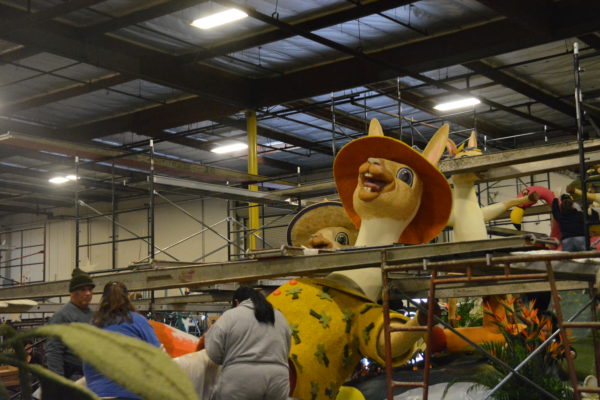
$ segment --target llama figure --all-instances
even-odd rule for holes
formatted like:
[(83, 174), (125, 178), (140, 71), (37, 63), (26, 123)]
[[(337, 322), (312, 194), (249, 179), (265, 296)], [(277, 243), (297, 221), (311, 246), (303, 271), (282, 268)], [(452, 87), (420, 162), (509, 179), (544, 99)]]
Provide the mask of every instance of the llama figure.
[[(375, 118), (370, 123), (368, 136), (353, 141), (340, 150), (334, 164), (334, 177), (341, 200), (350, 218), (359, 229), (356, 246), (374, 246), (389, 245), (394, 243), (419, 244), (428, 242), (437, 236), (443, 229), (448, 219), (452, 205), (451, 194), (447, 181), (436, 166), (445, 149), (449, 132), (449, 125), (442, 125), (428, 143), (422, 155), (400, 141), (384, 136), (381, 126)], [(378, 300), (381, 293), (382, 282), (379, 267), (331, 273), (330, 278), (339, 280), (362, 291), (373, 300)]]
[[(435, 165), (443, 153), (448, 135), (448, 126), (441, 127), (431, 140), (422, 155), (400, 141), (384, 136), (378, 120), (371, 120), (368, 136), (352, 141), (340, 150), (334, 164), (334, 177), (344, 207), (350, 218), (359, 229), (356, 246), (383, 246), (399, 242), (417, 244), (432, 240), (444, 228), (451, 210), (451, 192), (447, 181)], [(381, 271), (378, 267), (333, 272), (324, 279), (306, 278), (293, 279), (276, 290), (267, 299), (284, 314), (291, 326), (293, 340), (290, 355), (293, 381), (295, 385), (292, 397), (303, 399), (333, 399), (363, 356), (384, 364), (383, 308), (376, 302), (382, 291)], [(394, 366), (405, 364), (415, 352), (415, 343), (425, 335), (422, 331), (392, 332), (392, 353)], [(426, 316), (420, 313), (413, 320), (397, 313), (390, 313), (391, 327), (424, 325)]]
[(357, 238), (358, 230), (353, 224), (346, 213), (341, 203), (336, 201), (324, 201), (306, 207), (294, 216), (288, 225), (287, 232), (287, 240), (288, 244), (293, 246), (317, 249), (338, 249), (351, 246), (354, 246)]
[[(453, 186), (452, 192), (453, 204), (452, 212), (448, 223), (453, 229), (454, 242), (478, 240), (483, 240), (488, 238), (485, 223), (495, 219), (510, 208), (537, 201), (537, 193), (533, 192), (528, 197), (519, 197), (492, 204), (484, 207), (480, 207), (474, 183), (480, 178), (474, 173), (463, 173), (453, 175), (450, 179)], [(451, 156), (456, 159), (481, 155), (481, 150), (477, 148), (477, 138), (474, 130), (470, 137), (466, 148), (459, 148), (449, 139), (448, 144), (448, 149)]]
[[(513, 207), (537, 201), (537, 193), (533, 192), (526, 196), (514, 198), (480, 208), (475, 183), (480, 178), (474, 173), (462, 173), (453, 175), (450, 179), (453, 186), (452, 193), (452, 212), (448, 223), (453, 229), (453, 242), (484, 240), (488, 238), (485, 223), (496, 218), (509, 209)], [(483, 327), (461, 328), (458, 330), (477, 344), (485, 341), (501, 341), (503, 337), (484, 315)], [(476, 134), (473, 130), (469, 139), (466, 148), (456, 146), (452, 140), (448, 140), (448, 152), (455, 158), (461, 158), (481, 155), (481, 150), (477, 148), (477, 141)], [(469, 347), (466, 342), (450, 331), (446, 329), (446, 349), (451, 352), (460, 351)], [(484, 299), (496, 315), (506, 315), (504, 307), (496, 296), (489, 296)], [(449, 299), (449, 319), (452, 320), (455, 312), (456, 299)]]

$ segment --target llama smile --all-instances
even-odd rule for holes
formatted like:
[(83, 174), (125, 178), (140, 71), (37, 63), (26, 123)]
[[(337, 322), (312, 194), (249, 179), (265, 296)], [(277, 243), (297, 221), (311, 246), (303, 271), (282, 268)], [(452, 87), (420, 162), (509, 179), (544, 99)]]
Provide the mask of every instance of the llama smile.
[(374, 179), (372, 173), (364, 173), (362, 176), (361, 182), (363, 190), (370, 192), (374, 192), (378, 193), (383, 191), (384, 189), (390, 182), (386, 180), (378, 179)]

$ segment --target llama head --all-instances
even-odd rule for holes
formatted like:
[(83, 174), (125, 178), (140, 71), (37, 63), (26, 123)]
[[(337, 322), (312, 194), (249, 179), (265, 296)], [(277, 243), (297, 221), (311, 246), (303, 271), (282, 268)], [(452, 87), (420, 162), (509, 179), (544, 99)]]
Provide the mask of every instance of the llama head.
[(310, 235), (307, 247), (318, 249), (337, 249), (352, 246), (355, 244), (358, 233), (356, 228), (349, 229), (342, 226), (334, 226), (330, 227), (325, 227)]
[[(472, 131), (468, 141), (457, 147), (455, 143), (450, 139), (448, 139), (446, 147), (451, 158), (456, 159), (482, 155), (482, 151), (477, 146), (477, 136), (475, 131)], [(451, 176), (454, 183), (465, 183), (472, 184), (481, 178), (477, 174), (473, 173), (463, 173)]]
[(358, 168), (358, 182), (353, 194), (353, 202), (356, 213), (360, 216), (362, 221), (377, 218), (391, 218), (396, 220), (409, 222), (414, 218), (420, 206), (423, 189), (423, 182), (417, 173), (408, 165), (381, 158), (370, 157)]
[(294, 216), (288, 226), (287, 235), (288, 244), (293, 246), (324, 249), (331, 249), (347, 247), (355, 244), (358, 233), (358, 229), (354, 225), (346, 213), (341, 203), (332, 201), (324, 201), (307, 207)]
[(334, 162), (334, 175), (339, 194), (345, 209), (356, 226), (360, 226), (362, 220), (385, 218), (400, 221), (410, 221), (398, 240), (403, 243), (412, 244), (424, 243), (434, 238), (444, 227), (451, 211), (451, 195), (448, 183), (436, 166), (446, 146), (449, 130), (447, 125), (442, 126), (430, 140), (423, 154), (418, 152), (399, 140), (383, 136), (383, 131), (378, 121), (374, 118), (370, 124), (368, 136), (354, 140), (341, 149)]

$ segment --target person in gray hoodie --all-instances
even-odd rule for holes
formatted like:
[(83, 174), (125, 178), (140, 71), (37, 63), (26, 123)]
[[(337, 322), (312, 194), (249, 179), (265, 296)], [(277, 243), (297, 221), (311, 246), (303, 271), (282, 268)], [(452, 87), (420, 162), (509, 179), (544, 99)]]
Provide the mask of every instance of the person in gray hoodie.
[(234, 308), (225, 312), (208, 331), (206, 335), (205, 347), (210, 360), (223, 367), (211, 400), (252, 400), (257, 399), (286, 400), (290, 392), (288, 359), (291, 345), (291, 333), (288, 323), (281, 312), (274, 309), (262, 294), (249, 287), (239, 287), (233, 295)]
[[(72, 277), (69, 284), (70, 301), (52, 316), (48, 324), (63, 324), (77, 322), (90, 323), (93, 313), (89, 306), (92, 299), (93, 289), (95, 285), (89, 274), (76, 267), (72, 273)], [(83, 376), (82, 361), (66, 346), (58, 338), (49, 338), (45, 347), (47, 365), (50, 370), (62, 376), (75, 381)]]

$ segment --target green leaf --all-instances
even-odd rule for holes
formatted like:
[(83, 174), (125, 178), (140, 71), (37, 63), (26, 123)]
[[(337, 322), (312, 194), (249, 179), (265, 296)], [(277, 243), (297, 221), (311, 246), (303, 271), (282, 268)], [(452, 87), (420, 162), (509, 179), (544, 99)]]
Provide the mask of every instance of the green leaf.
[(88, 389), (82, 386), (78, 385), (74, 382), (38, 365), (30, 364), (27, 367), (31, 372), (39, 378), (42, 384), (42, 399), (56, 399), (60, 398), (74, 400), (100, 400), (97, 396)]
[(40, 335), (57, 337), (77, 355), (100, 372), (128, 390), (147, 400), (161, 400), (198, 399), (193, 386), (183, 371), (160, 349), (141, 340), (124, 335), (100, 329), (88, 324), (78, 323), (49, 325), (38, 328), (33, 332)]

